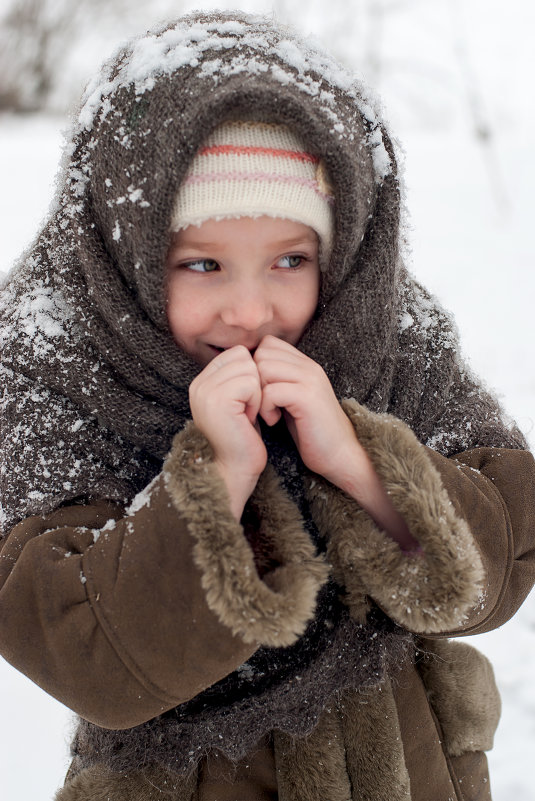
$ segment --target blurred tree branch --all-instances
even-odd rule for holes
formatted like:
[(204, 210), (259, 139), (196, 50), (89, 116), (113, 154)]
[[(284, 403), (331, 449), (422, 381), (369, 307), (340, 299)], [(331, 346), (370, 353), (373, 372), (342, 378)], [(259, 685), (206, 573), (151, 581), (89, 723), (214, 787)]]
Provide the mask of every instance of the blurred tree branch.
[[(97, 21), (101, 32), (121, 29), (121, 19), (126, 19), (134, 25), (142, 4), (131, 0), (11, 0), (6, 11), (0, 18), (0, 110), (10, 110), (18, 112), (38, 111), (49, 107), (50, 101), (66, 63), (74, 48), (79, 45), (90, 25), (94, 29)], [(64, 103), (65, 108), (73, 100), (69, 96)]]

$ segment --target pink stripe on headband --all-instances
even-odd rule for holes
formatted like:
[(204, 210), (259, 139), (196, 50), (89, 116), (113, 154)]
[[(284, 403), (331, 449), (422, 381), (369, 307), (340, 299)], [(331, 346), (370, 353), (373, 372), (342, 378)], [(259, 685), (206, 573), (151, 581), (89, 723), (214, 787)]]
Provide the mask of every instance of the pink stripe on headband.
[(209, 146), (203, 147), (200, 151), (200, 155), (220, 155), (228, 153), (240, 155), (253, 154), (257, 154), (268, 155), (281, 158), (287, 158), (315, 164), (319, 162), (319, 158), (308, 153), (267, 147), (251, 146), (225, 145), (219, 145), (215, 146)]
[(211, 173), (199, 175), (195, 175), (188, 177), (184, 183), (185, 185), (209, 182), (226, 181), (256, 181), (254, 180), (290, 183), (307, 186), (324, 198), (330, 203), (334, 202), (334, 198), (330, 195), (321, 191), (318, 186), (317, 182), (313, 180), (295, 176), (279, 176), (268, 173), (251, 173), (224, 172), (220, 173)]

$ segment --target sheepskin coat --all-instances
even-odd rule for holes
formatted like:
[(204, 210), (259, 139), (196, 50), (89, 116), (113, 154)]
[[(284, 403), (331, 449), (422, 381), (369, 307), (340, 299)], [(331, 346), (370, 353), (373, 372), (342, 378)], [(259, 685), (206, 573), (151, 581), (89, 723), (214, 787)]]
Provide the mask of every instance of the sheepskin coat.
[[(86, 767), (78, 754), (57, 801), (84, 801), (171, 798), (180, 801), (261, 801), (277, 798), (293, 801), (398, 801), (472, 801), (491, 798), (484, 751), (490, 748), (501, 707), (490, 664), (475, 649), (449, 638), (486, 631), (507, 621), (533, 583), (533, 490), (535, 467), (531, 454), (521, 450), (475, 449), (448, 459), (421, 445), (406, 425), (388, 415), (375, 415), (353, 401), (344, 404), (382, 479), (393, 494), (423, 549), (419, 556), (403, 553), (354, 501), (314, 475), (307, 487), (318, 526), (329, 536), (326, 563), (340, 580), (350, 612), (359, 620), (374, 603), (415, 636), (414, 656), (378, 685), (334, 694), (310, 736), (296, 739), (275, 730), (235, 766), (214, 749), (185, 777), (160, 764), (146, 764), (137, 771), (114, 770), (96, 759)], [(225, 489), (211, 460), (210, 446), (192, 424), (177, 435), (162, 472), (129, 513), (109, 501), (61, 507), (45, 517), (31, 517), (14, 527), (1, 552), (2, 645), (5, 657), (86, 719), (120, 733), (183, 702), (244, 663), (261, 642), (284, 642), (307, 615), (322, 568), (299, 522), (295, 507), (268, 470), (255, 490), (255, 502), (264, 509), (263, 524), (278, 567), (260, 578), (253, 552), (226, 505)]]
[[(3, 290), (0, 306), (2, 400), (0, 608), (3, 656), (80, 716), (71, 769), (57, 801), (172, 798), (181, 801), (398, 801), (490, 799), (485, 759), (500, 712), (491, 667), (475, 650), (449, 639), (499, 626), (514, 613), (534, 582), (534, 463), (518, 430), (505, 422), (499, 406), (461, 363), (452, 321), (406, 271), (400, 258), (400, 188), (393, 146), (373, 101), (344, 69), (272, 21), (237, 14), (207, 14), (186, 18), (147, 35), (121, 51), (86, 92), (65, 161), (57, 202), (44, 229)], [(249, 119), (287, 124), (324, 160), (335, 191), (336, 225), (333, 253), (322, 276), (319, 306), (298, 347), (322, 365), (388, 493), (420, 545), (417, 552), (404, 552), (344, 493), (274, 450), (249, 503), (247, 522), (234, 520), (207, 441), (189, 420), (187, 389), (200, 368), (176, 346), (166, 324), (164, 263), (173, 200), (189, 164), (209, 131), (225, 119)], [(177, 729), (180, 711), (232, 676), (244, 676), (259, 650), (285, 655), (321, 617), (324, 587), (336, 585), (348, 628), (333, 627), (333, 652), (296, 668), (269, 696), (274, 722), (253, 714), (250, 698), (226, 710), (205, 704)], [(337, 682), (318, 700), (314, 690), (352, 664), (361, 672)], [(184, 737), (198, 735), (203, 720), (203, 736), (184, 765)], [(358, 653), (347, 652), (350, 631), (362, 631), (365, 644)], [(368, 664), (382, 650), (386, 654), (379, 671)], [(337, 633), (348, 630), (347, 642), (336, 644)], [(224, 720), (238, 721), (224, 737)]]

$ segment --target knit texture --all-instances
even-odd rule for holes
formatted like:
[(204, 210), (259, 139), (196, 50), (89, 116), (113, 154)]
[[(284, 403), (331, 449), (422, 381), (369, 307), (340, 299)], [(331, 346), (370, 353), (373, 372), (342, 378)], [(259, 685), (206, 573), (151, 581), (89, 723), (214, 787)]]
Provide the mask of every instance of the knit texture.
[(235, 122), (219, 125), (198, 152), (179, 191), (171, 221), (171, 231), (177, 231), (190, 225), (198, 225), (207, 220), (247, 216), (252, 217), (264, 215), (289, 219), (305, 224), (315, 230), (319, 237), (321, 262), (324, 266), (332, 245), (333, 209), (332, 189), (327, 182), (323, 163), (318, 157), (306, 152), (302, 143), (289, 129), (278, 125), (248, 122)]

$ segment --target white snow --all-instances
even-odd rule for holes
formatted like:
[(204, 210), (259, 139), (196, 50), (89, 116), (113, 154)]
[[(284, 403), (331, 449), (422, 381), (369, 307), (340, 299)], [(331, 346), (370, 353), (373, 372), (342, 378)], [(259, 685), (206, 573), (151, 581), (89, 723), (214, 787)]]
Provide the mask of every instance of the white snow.
[[(419, 131), (409, 126), (403, 113), (393, 126), (406, 147), (408, 199), (412, 223), (413, 269), (424, 285), (436, 292), (445, 306), (454, 312), (464, 347), (474, 369), (483, 375), (535, 446), (535, 313), (535, 263), (533, 240), (533, 189), (535, 181), (532, 74), (526, 55), (530, 51), (534, 27), (533, 4), (524, 0), (510, 0), (505, 16), (498, 0), (466, 0), (465, 5), (473, 55), (482, 70), (484, 95), (497, 134), (487, 149), (468, 136), (466, 111), (451, 118), (449, 126)], [(71, 713), (4, 662), (0, 661), (0, 760), (3, 795), (11, 801), (49, 801), (62, 782), (68, 763), (68, 744), (72, 730)], [(531, 771), (535, 741), (535, 595), (531, 595), (515, 617), (499, 630), (469, 639), (489, 656), (494, 665), (503, 700), (503, 711), (494, 749), (489, 756), (494, 801), (534, 801)], [(5, 271), (33, 237), (49, 203), (60, 149), (60, 130), (66, 122), (62, 119), (30, 116), (19, 119), (0, 115), (0, 172), (3, 181), (0, 196), (0, 272)], [(429, 40), (443, 26), (437, 23), (442, 2), (433, 4), (415, 3), (415, 12), (428, 21)], [(410, 91), (397, 81), (385, 98), (389, 111)], [(396, 34), (411, 49), (416, 48), (417, 21)], [(436, 83), (432, 96), (434, 113), (445, 104), (446, 88)], [(436, 52), (442, 66), (446, 63), (446, 52)], [(494, 181), (499, 173), (501, 190), (497, 193)], [(497, 166), (489, 171), (489, 152)], [(321, 22), (314, 30), (322, 34)], [(408, 317), (400, 325), (411, 325)]]
[[(63, 325), (71, 318), (71, 313), (62, 295), (51, 288), (40, 283), (30, 288), (17, 307), (17, 313), (14, 323), (22, 335), (32, 340), (35, 348), (49, 349), (51, 345), (44, 338), (63, 337), (67, 334)], [(10, 299), (10, 294), (6, 292), (2, 301), (9, 305)], [(4, 335), (0, 334), (0, 342)]]
[(126, 515), (133, 515), (141, 509), (149, 505), (150, 507), (152, 491), (160, 476), (156, 476), (148, 485), (135, 496), (126, 511)]
[[(291, 84), (313, 97), (317, 97), (327, 113), (333, 117), (334, 129), (342, 136), (346, 131), (334, 112), (334, 95), (325, 89), (325, 83), (332, 87), (340, 88), (352, 95), (365, 116), (374, 126), (370, 139), (374, 146), (373, 161), (378, 181), (385, 177), (391, 169), (390, 159), (383, 143), (381, 130), (377, 125), (376, 102), (371, 93), (356, 81), (354, 74), (317, 46), (313, 39), (302, 40), (300, 48), (295, 42), (283, 39), (273, 46), (269, 31), (248, 31), (246, 26), (237, 21), (222, 22), (199, 22), (193, 26), (183, 27), (181, 23), (159, 35), (153, 34), (137, 39), (124, 57), (115, 77), (111, 80), (109, 64), (104, 65), (100, 73), (89, 84), (84, 93), (78, 119), (79, 128), (90, 130), (96, 115), (104, 119), (110, 111), (109, 96), (121, 88), (132, 85), (138, 98), (153, 87), (156, 76), (188, 67), (199, 67), (202, 75), (211, 76), (216, 83), (221, 75), (230, 75), (242, 72), (257, 73), (269, 70), (272, 76), (283, 85)], [(255, 55), (237, 52), (226, 65), (219, 59), (205, 59), (203, 54), (227, 50), (236, 44), (236, 36), (240, 37), (241, 48), (248, 47)], [(268, 63), (265, 56), (268, 52), (276, 54), (289, 69)], [(78, 187), (81, 193), (88, 176), (80, 174)], [(311, 69), (322, 76), (322, 81), (313, 79), (310, 74)], [(126, 135), (123, 144), (129, 147), (129, 139)]]

